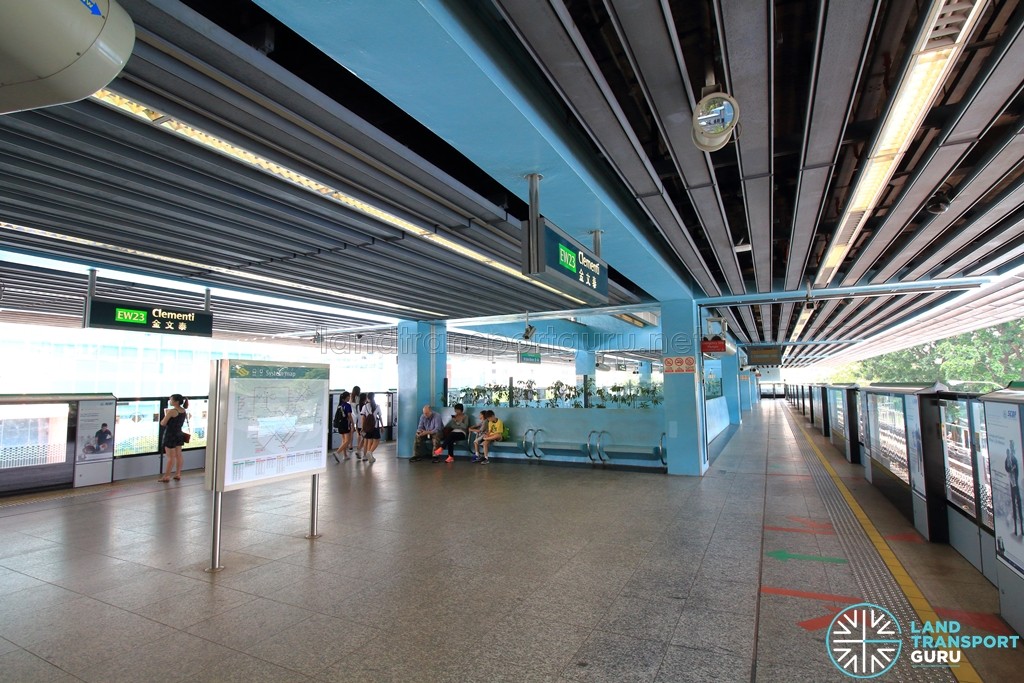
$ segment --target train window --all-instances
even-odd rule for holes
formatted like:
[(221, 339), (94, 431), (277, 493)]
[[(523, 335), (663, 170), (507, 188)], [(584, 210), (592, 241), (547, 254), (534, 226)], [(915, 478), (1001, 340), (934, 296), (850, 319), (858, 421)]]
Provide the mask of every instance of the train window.
[(940, 411), (942, 426), (942, 440), (945, 465), (945, 480), (947, 500), (972, 518), (976, 518), (975, 479), (974, 466), (971, 451), (971, 440), (967, 400), (956, 401), (950, 400), (940, 402)]
[(974, 444), (977, 452), (975, 474), (978, 484), (978, 489), (980, 497), (981, 524), (989, 529), (994, 529), (994, 518), (992, 496), (991, 475), (989, 467), (989, 461), (985, 414), (983, 404), (979, 401), (972, 401), (970, 406), (974, 432)]

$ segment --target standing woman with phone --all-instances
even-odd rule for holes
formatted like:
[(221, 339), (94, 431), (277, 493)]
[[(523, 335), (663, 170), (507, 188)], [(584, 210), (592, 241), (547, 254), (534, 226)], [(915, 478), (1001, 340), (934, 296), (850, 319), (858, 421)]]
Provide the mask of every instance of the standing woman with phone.
[(183, 463), (182, 447), (185, 442), (185, 435), (182, 428), (187, 418), (188, 399), (179, 394), (174, 394), (169, 397), (169, 406), (159, 424), (164, 427), (164, 449), (166, 457), (166, 462), (164, 476), (157, 481), (164, 482), (169, 482), (171, 473), (175, 472), (173, 479), (180, 480)]

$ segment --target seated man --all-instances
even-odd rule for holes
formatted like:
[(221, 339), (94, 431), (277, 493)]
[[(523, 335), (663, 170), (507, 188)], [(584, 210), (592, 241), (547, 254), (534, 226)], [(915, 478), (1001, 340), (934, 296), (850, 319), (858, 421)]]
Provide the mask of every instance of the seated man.
[[(443, 422), (440, 415), (432, 411), (431, 406), (425, 405), (422, 410), (422, 414), (419, 420), (415, 437), (417, 443), (421, 440), (430, 440), (432, 444), (431, 451), (436, 450), (440, 445), (441, 436), (443, 428)], [(416, 461), (421, 460), (423, 456), (421, 456), (414, 445), (414, 451), (413, 456), (409, 461)]]
[(489, 449), (491, 444), (497, 441), (501, 441), (503, 437), (504, 426), (501, 420), (497, 417), (493, 411), (487, 410), (485, 414), (487, 418), (487, 426), (486, 431), (481, 438), (483, 446), (483, 457), (479, 460), (480, 464), (489, 464)]

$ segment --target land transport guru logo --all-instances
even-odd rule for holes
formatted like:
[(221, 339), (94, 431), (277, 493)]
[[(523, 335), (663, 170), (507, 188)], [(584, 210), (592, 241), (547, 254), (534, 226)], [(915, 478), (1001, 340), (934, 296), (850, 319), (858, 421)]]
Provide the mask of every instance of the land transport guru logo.
[[(828, 629), (826, 644), (831, 661), (843, 673), (853, 678), (867, 679), (881, 676), (893, 668), (901, 655), (904, 642), (903, 631), (897, 619), (886, 608), (870, 603), (860, 603), (846, 608), (836, 615)], [(961, 662), (963, 649), (1002, 649), (1017, 648), (1020, 635), (961, 635), (961, 624), (955, 620), (939, 621), (911, 622), (908, 636), (911, 647), (909, 655), (913, 668), (940, 667), (957, 667)]]

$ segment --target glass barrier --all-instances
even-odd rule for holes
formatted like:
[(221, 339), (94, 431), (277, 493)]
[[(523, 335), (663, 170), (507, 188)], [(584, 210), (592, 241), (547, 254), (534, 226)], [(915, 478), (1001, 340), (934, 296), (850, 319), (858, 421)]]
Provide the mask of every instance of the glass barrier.
[(865, 431), (865, 417), (867, 401), (865, 392), (858, 391), (857, 394), (859, 405), (857, 410), (859, 439), (861, 444), (866, 444)]
[(153, 399), (118, 401), (116, 406), (115, 427), (114, 433), (115, 439), (114, 458), (119, 457), (159, 453), (160, 411), (160, 401)]
[[(910, 485), (903, 396), (877, 395), (877, 416), (878, 446), (877, 459), (891, 472), (906, 483)], [(873, 448), (872, 454), (876, 455)]]
[(831, 418), (831, 430), (845, 438), (846, 434), (845, 427), (845, 401), (843, 389), (829, 389), (829, 399)]
[(968, 404), (966, 400), (946, 400), (940, 402), (941, 428), (943, 451), (945, 463), (945, 480), (947, 500), (973, 519), (976, 515), (975, 481), (971, 450)]
[(51, 404), (26, 404), (0, 405), (0, 469), (6, 469), (64, 463), (67, 459), (69, 403)]
[(989, 467), (989, 459), (987, 434), (985, 414), (983, 404), (975, 399), (971, 404), (971, 415), (974, 431), (974, 442), (977, 448), (976, 469), (975, 476), (978, 482), (978, 488), (980, 496), (980, 508), (982, 525), (989, 529), (994, 529), (994, 517), (992, 495), (991, 473)]

